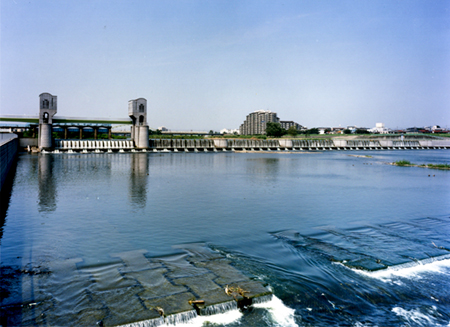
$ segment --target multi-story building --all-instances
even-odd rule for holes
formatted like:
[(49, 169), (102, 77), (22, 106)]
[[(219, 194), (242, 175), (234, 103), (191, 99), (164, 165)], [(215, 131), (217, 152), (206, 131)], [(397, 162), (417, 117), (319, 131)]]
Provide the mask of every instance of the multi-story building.
[(291, 127), (294, 126), (299, 132), (302, 128), (302, 125), (299, 124), (293, 121), (280, 121), (281, 126), (282, 128), (287, 130)]
[(276, 113), (266, 110), (258, 110), (247, 115), (246, 119), (240, 127), (239, 131), (241, 135), (249, 135), (266, 134), (266, 126), (267, 122), (279, 123), (280, 121)]

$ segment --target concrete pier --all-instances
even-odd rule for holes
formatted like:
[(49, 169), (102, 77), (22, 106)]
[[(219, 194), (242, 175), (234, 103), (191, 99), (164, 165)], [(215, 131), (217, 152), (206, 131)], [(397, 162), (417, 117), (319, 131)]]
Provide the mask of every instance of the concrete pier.
[(149, 146), (149, 128), (147, 122), (147, 100), (144, 98), (140, 98), (129, 101), (129, 116), (132, 120), (131, 137), (135, 144), (135, 147), (139, 149), (147, 149)]
[(53, 117), (57, 111), (57, 96), (54, 96), (49, 93), (43, 93), (39, 95), (40, 110), (39, 111), (39, 126), (38, 145), (40, 149), (50, 149), (53, 147), (52, 136), (52, 131)]

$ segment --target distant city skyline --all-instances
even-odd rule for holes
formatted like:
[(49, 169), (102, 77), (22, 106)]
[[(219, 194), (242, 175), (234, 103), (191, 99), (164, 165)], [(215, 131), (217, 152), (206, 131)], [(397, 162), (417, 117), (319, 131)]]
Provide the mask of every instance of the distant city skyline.
[(58, 96), (58, 115), (72, 117), (127, 117), (128, 100), (144, 97), (148, 102), (148, 122), (151, 127), (165, 126), (173, 130), (217, 130), (238, 128), (248, 113), (258, 110), (269, 110), (307, 127), (352, 125), (370, 128), (381, 122), (388, 128), (438, 125), (450, 128), (450, 1), (413, 1), (377, 0), (368, 2), (356, 1), (183, 1), (72, 1), (1, 1), (1, 82), (0, 115), (37, 115), (39, 94), (47, 92)]

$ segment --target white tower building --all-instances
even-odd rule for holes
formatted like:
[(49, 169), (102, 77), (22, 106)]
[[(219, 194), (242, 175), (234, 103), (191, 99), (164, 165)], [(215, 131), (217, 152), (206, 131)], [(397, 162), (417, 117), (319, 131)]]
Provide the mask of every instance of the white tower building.
[(128, 101), (128, 106), (129, 116), (132, 120), (133, 124), (131, 128), (131, 138), (134, 140), (136, 148), (145, 149), (149, 147), (149, 128), (147, 122), (147, 100), (144, 98), (140, 98)]
[(56, 114), (57, 110), (57, 96), (54, 96), (49, 93), (43, 93), (39, 95), (40, 102), (39, 119), (39, 124), (38, 145), (39, 149), (47, 149), (52, 148), (52, 117)]

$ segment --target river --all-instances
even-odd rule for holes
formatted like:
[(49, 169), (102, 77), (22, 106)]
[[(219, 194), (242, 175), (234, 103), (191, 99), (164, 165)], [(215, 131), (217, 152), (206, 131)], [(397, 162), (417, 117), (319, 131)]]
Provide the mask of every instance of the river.
[[(267, 285), (275, 295), (271, 302), (205, 319), (196, 318), (184, 325), (216, 326), (449, 326), (450, 319), (450, 171), (387, 165), (398, 160), (408, 160), (413, 163), (450, 163), (450, 150), (390, 150), (382, 151), (271, 152), (263, 153), (188, 153), (20, 154), (11, 191), (3, 196), (0, 222), (2, 324), (41, 325), (49, 324), (72, 325), (83, 316), (96, 321), (113, 312), (131, 323), (138, 321), (139, 304), (122, 300), (133, 286), (115, 278), (111, 272), (119, 263), (113, 254), (143, 250), (148, 257), (162, 258), (178, 254), (183, 246), (198, 245), (226, 256), (237, 269)], [(92, 287), (94, 274), (103, 276), (114, 289), (101, 290)], [(105, 291), (122, 290), (108, 295), (109, 303), (98, 299)], [(22, 305), (32, 308), (25, 314)]]

